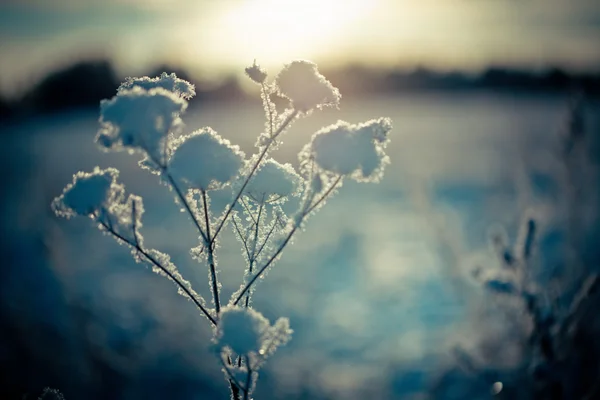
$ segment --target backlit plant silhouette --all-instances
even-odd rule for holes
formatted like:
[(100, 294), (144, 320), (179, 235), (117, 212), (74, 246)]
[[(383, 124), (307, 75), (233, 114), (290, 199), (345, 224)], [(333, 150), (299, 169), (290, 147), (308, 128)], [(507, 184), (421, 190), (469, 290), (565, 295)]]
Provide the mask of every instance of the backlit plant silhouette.
[[(113, 168), (101, 169), (97, 167), (91, 172), (79, 172), (52, 205), (57, 214), (64, 217), (87, 216), (102, 230), (131, 248), (134, 258), (175, 283), (180, 294), (190, 299), (213, 327), (215, 351), (228, 381), (233, 399), (250, 399), (260, 368), (279, 346), (287, 342), (292, 332), (287, 318), (280, 318), (273, 324), (251, 307), (251, 297), (258, 281), (277, 260), (296, 232), (302, 229), (307, 218), (318, 210), (341, 186), (344, 178), (365, 182), (378, 182), (389, 159), (384, 152), (392, 122), (386, 118), (375, 119), (357, 125), (341, 121), (317, 131), (299, 154), (299, 172), (291, 164), (281, 164), (268, 155), (279, 146), (281, 137), (295, 120), (325, 107), (338, 107), (341, 96), (336, 88), (320, 74), (315, 63), (301, 60), (287, 64), (272, 82), (267, 82), (267, 72), (256, 64), (245, 69), (249, 78), (259, 85), (266, 118), (265, 128), (256, 141), (256, 154), (248, 157), (237, 147), (208, 127), (184, 135), (181, 116), (194, 93), (194, 86), (170, 73), (154, 78), (145, 77), (129, 79), (119, 87), (115, 97), (101, 102), (100, 129), (95, 141), (104, 151), (125, 151), (142, 154), (141, 167), (156, 175), (172, 190), (177, 204), (185, 210), (198, 233), (200, 243), (190, 251), (194, 259), (207, 268), (212, 299), (209, 304), (182, 276), (167, 254), (146, 247), (141, 231), (144, 208), (142, 198), (126, 192), (124, 185), (118, 182), (119, 171)], [(242, 244), (242, 250), (246, 263), (244, 281), (228, 301), (223, 299), (219, 282), (217, 258), (220, 233), (229, 226)], [(222, 213), (211, 211), (211, 192), (231, 188), (232, 198)], [(289, 107), (279, 114), (270, 98), (273, 93), (289, 99)], [(284, 212), (282, 205), (292, 197), (299, 198), (299, 207), (293, 212)]]

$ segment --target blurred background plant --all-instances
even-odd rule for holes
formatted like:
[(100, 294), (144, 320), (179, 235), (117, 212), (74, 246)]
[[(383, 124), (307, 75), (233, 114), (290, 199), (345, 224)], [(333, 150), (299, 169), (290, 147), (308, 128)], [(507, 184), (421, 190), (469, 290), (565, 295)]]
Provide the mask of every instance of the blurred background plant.
[[(553, 154), (557, 168), (547, 177), (557, 187), (554, 196), (548, 200), (548, 193), (532, 193), (524, 200), (531, 208), (522, 216), (518, 233), (510, 236), (502, 225), (491, 226), (489, 233), (491, 259), (478, 261), (471, 271), (473, 277), (493, 298), (492, 312), (501, 313), (512, 331), (510, 335), (503, 338), (494, 338), (496, 350), (486, 356), (492, 359), (512, 345), (505, 341), (514, 341), (519, 350), (521, 361), (512, 369), (502, 371), (486, 369), (485, 365), (494, 363), (493, 359), (477, 360), (460, 347), (455, 350), (457, 364), (484, 387), (490, 387), (490, 392), (502, 398), (547, 399), (591, 399), (598, 395), (598, 378), (600, 374), (600, 365), (597, 360), (598, 349), (593, 338), (600, 333), (598, 325), (590, 312), (598, 303), (598, 253), (593, 238), (597, 236), (598, 222), (599, 178), (595, 138), (586, 135), (586, 101), (581, 92), (576, 92), (569, 102), (567, 115)], [(535, 190), (535, 182), (528, 186)]]

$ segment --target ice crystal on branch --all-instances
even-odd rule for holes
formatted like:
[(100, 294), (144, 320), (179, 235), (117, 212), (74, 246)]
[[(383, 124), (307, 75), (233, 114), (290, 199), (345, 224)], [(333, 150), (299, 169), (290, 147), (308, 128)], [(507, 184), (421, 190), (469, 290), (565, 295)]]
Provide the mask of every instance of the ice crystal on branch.
[(279, 318), (275, 323), (275, 324), (268, 329), (263, 337), (263, 342), (259, 352), (259, 354), (266, 358), (274, 353), (277, 348), (287, 343), (291, 338), (291, 334), (294, 332), (290, 329), (289, 320), (286, 318)]
[(176, 179), (180, 180), (192, 188), (200, 189), (204, 191), (218, 189), (235, 177), (243, 164), (244, 153), (240, 151), (238, 146), (233, 145), (210, 128), (204, 128), (190, 134), (178, 138), (173, 141), (172, 155), (169, 161), (169, 170)]
[(338, 89), (333, 86), (325, 77), (318, 72), (317, 65), (309, 61), (303, 60), (298, 60), (284, 66), (284, 68), (278, 75), (275, 82), (279, 90), (279, 94), (291, 100), (295, 109), (304, 112), (308, 112), (314, 108), (333, 107), (338, 107), (341, 96)]
[(157, 88), (162, 88), (177, 95), (189, 100), (191, 98), (196, 94), (195, 89), (193, 84), (177, 77), (175, 73), (168, 74), (164, 72), (159, 76), (161, 77), (151, 78), (147, 76), (136, 78), (128, 78), (118, 89), (118, 93), (126, 92), (128, 90), (136, 86), (146, 90)]

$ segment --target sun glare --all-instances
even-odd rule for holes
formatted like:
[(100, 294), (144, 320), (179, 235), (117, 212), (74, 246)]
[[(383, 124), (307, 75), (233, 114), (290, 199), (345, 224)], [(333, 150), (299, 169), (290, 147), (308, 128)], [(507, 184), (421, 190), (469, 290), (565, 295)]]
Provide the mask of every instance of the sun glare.
[(346, 34), (356, 29), (365, 29), (357, 24), (362, 16), (375, 4), (376, 0), (245, 0), (231, 3), (215, 21), (211, 30), (218, 47), (211, 49), (212, 53), (227, 61), (239, 63), (240, 59), (250, 60), (256, 58), (263, 64), (274, 64), (283, 62), (292, 58), (313, 58), (334, 53), (336, 43), (340, 43)]

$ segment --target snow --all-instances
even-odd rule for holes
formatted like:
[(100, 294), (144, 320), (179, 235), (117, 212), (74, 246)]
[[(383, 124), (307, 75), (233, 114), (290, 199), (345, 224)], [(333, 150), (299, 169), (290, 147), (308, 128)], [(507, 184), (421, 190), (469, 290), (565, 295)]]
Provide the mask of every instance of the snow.
[(387, 134), (391, 129), (391, 121), (387, 118), (381, 118), (372, 120), (359, 124), (351, 124), (341, 120), (334, 124), (317, 131), (312, 137), (311, 141), (300, 155), (301, 163), (305, 165), (312, 160), (323, 170), (333, 173), (351, 177), (357, 181), (378, 182), (382, 176), (385, 165), (389, 163), (389, 157), (385, 154), (384, 149), (388, 142)]
[(121, 150), (140, 151), (147, 153), (153, 160), (162, 160), (164, 152), (164, 140), (168, 133), (177, 131), (181, 127), (182, 123), (179, 116), (187, 107), (187, 102), (176, 94), (160, 87), (147, 90), (135, 85), (132, 89), (120, 89), (117, 95), (110, 100), (102, 100), (100, 107), (101, 116), (100, 121), (101, 127), (96, 138), (97, 143), (104, 149), (117, 151)]
[(279, 90), (279, 94), (291, 100), (295, 109), (304, 112), (308, 112), (314, 108), (333, 107), (338, 107), (341, 96), (338, 89), (333, 86), (325, 77), (318, 72), (317, 65), (309, 61), (303, 60), (297, 60), (286, 65), (277, 76), (275, 82)]
[(218, 344), (222, 347), (228, 347), (239, 355), (243, 355), (251, 353), (258, 353), (261, 348), (263, 341), (263, 337), (270, 325), (268, 320), (261, 314), (253, 309), (233, 306), (229, 306), (222, 309), (220, 319), (217, 327), (216, 338)]
[(256, 201), (260, 202), (262, 200), (269, 202), (280, 200), (285, 200), (290, 196), (297, 194), (300, 186), (301, 178), (296, 172), (290, 163), (282, 164), (273, 159), (265, 161), (249, 182), (245, 190), (246, 194)]
[(52, 202), (52, 207), (56, 214), (60, 216), (69, 217), (77, 215), (86, 216), (94, 213), (104, 208), (110, 203), (122, 197), (124, 190), (123, 186), (115, 183), (120, 171), (113, 168), (103, 169), (97, 167), (90, 173), (80, 171), (73, 176), (73, 182), (66, 186), (62, 194)]
[(188, 135), (182, 136), (174, 140), (172, 144), (173, 152), (168, 165), (170, 173), (179, 180), (193, 188), (204, 190), (213, 190), (221, 188), (236, 176), (243, 165), (244, 154), (239, 148), (220, 136), (210, 128), (203, 128)]

